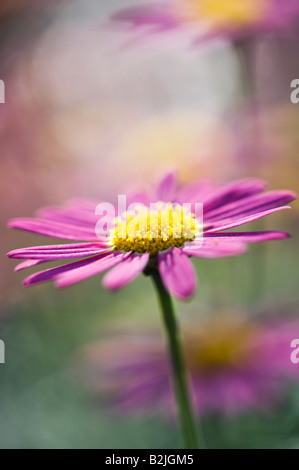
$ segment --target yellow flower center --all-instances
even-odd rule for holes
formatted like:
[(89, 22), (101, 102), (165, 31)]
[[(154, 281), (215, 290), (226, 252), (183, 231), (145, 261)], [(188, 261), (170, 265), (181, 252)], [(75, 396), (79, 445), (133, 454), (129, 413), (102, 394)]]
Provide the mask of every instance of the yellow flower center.
[(254, 354), (254, 342), (257, 337), (257, 330), (256, 326), (248, 322), (232, 317), (225, 317), (221, 321), (218, 317), (217, 322), (213, 321), (208, 325), (199, 330), (190, 329), (185, 331), (184, 339), (186, 360), (191, 369), (199, 370), (210, 370), (213, 368), (221, 368), (229, 366), (236, 366), (255, 359)]
[(268, 5), (268, 0), (185, 0), (185, 13), (190, 20), (196, 21), (198, 20), (205, 21), (222, 26), (245, 26), (257, 22), (266, 16)]
[(118, 251), (142, 253), (148, 252), (153, 255), (166, 250), (172, 247), (181, 247), (186, 243), (194, 240), (198, 231), (198, 226), (194, 214), (190, 212), (189, 208), (176, 204), (158, 202), (158, 203), (148, 208), (144, 206), (137, 207), (133, 212), (126, 212), (123, 216), (116, 219), (115, 228), (111, 231), (110, 238), (111, 245)]

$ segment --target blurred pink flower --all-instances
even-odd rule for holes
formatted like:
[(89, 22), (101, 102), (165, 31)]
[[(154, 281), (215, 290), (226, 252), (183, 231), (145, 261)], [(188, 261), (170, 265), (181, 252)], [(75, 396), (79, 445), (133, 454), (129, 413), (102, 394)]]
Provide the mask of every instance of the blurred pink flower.
[(131, 23), (134, 28), (143, 28), (151, 34), (170, 31), (182, 28), (193, 28), (195, 35), (195, 42), (219, 36), (235, 40), (257, 34), (290, 28), (295, 22), (299, 13), (299, 4), (297, 0), (176, 0), (165, 0), (160, 3), (149, 3), (123, 10), (113, 15), (115, 20)]
[[(46, 207), (38, 212), (38, 218), (26, 218), (14, 219), (9, 222), (9, 227), (16, 228), (52, 237), (75, 241), (75, 244), (66, 244), (32, 247), (14, 250), (7, 254), (11, 258), (28, 260), (16, 266), (16, 271), (50, 261), (62, 261), (67, 259), (82, 258), (78, 261), (41, 271), (26, 278), (23, 285), (28, 286), (47, 281), (54, 281), (58, 287), (67, 287), (110, 269), (103, 279), (103, 284), (107, 289), (116, 290), (131, 282), (141, 273), (151, 274), (159, 270), (163, 282), (167, 290), (177, 298), (182, 299), (190, 297), (196, 288), (196, 276), (189, 257), (217, 258), (236, 255), (246, 252), (247, 243), (287, 238), (288, 234), (276, 231), (258, 232), (223, 232), (289, 207), (284, 205), (296, 198), (292, 191), (271, 191), (263, 193), (266, 185), (264, 181), (255, 179), (243, 179), (219, 187), (207, 182), (194, 182), (179, 188), (174, 173), (168, 173), (153, 192), (140, 191), (127, 197), (127, 207), (133, 203), (134, 213), (127, 211), (125, 219), (121, 213), (115, 220), (115, 214), (106, 214), (106, 222), (111, 229), (106, 234), (104, 229), (98, 230), (99, 217), (96, 213), (96, 201), (80, 200), (71, 201), (64, 207)], [(203, 203), (203, 221), (197, 218), (195, 203)], [(149, 207), (151, 203), (158, 203), (156, 208)], [(143, 204), (143, 209), (138, 208), (138, 204)], [(190, 204), (188, 208), (183, 204)]]
[[(190, 378), (190, 382), (195, 410), (201, 415), (216, 411), (225, 414), (266, 409), (282, 396), (283, 388), (288, 380), (298, 379), (298, 368), (290, 360), (290, 344), (299, 329), (298, 319), (270, 320), (251, 320), (238, 316), (224, 314), (200, 323), (192, 322), (192, 327), (183, 328), (183, 343), (185, 359)], [(84, 378), (90, 388), (119, 412), (155, 411), (172, 415), (174, 410), (173, 398), (171, 386), (171, 366), (159, 332), (148, 331), (142, 334), (139, 330), (134, 334), (131, 329), (130, 334), (116, 335), (86, 349), (83, 354)]]

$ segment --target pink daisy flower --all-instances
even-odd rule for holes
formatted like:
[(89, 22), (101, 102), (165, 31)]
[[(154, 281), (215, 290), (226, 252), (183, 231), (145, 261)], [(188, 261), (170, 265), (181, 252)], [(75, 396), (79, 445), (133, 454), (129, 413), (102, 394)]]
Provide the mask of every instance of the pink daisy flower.
[(182, 28), (190, 28), (195, 31), (195, 42), (208, 38), (222, 36), (233, 40), (247, 37), (252, 35), (290, 28), (295, 23), (299, 13), (299, 4), (297, 0), (182, 0), (165, 0), (160, 3), (150, 3), (134, 7), (119, 12), (112, 17), (116, 20), (131, 23), (134, 28), (143, 28), (150, 34), (170, 31)]
[[(116, 213), (117, 217), (106, 215), (107, 227), (99, 229), (99, 215), (96, 214), (97, 202), (89, 200), (72, 200), (63, 207), (46, 207), (39, 211), (36, 218), (24, 218), (14, 219), (9, 222), (9, 227), (24, 230), (51, 237), (72, 241), (72, 243), (30, 247), (14, 250), (8, 253), (9, 258), (26, 260), (16, 267), (16, 271), (52, 261), (78, 260), (47, 269), (31, 275), (24, 280), (24, 285), (29, 286), (47, 281), (55, 281), (56, 287), (66, 287), (108, 270), (102, 281), (106, 289), (117, 290), (135, 279), (141, 273), (150, 274), (159, 271), (165, 288), (177, 298), (184, 299), (192, 295), (196, 287), (196, 277), (190, 257), (211, 258), (238, 255), (246, 251), (248, 243), (287, 238), (287, 233), (275, 231), (251, 232), (227, 232), (226, 230), (240, 226), (281, 210), (288, 208), (287, 204), (296, 197), (292, 191), (273, 191), (263, 192), (266, 185), (264, 181), (253, 179), (245, 179), (218, 186), (206, 182), (192, 183), (179, 188), (174, 174), (167, 174), (154, 191), (128, 195), (127, 202), (137, 208), (133, 215), (131, 210), (123, 214)], [(197, 203), (203, 203), (203, 220), (197, 220), (194, 208)], [(190, 210), (185, 209), (186, 204), (190, 206)], [(137, 207), (141, 202), (143, 209)], [(151, 203), (156, 203), (153, 210)]]
[[(291, 350), (290, 345), (295, 333), (299, 328), (298, 319), (270, 320), (250, 320), (243, 317), (224, 314), (200, 323), (192, 322), (192, 327), (183, 328), (183, 350), (190, 380), (193, 408), (201, 416), (215, 411), (227, 415), (246, 411), (267, 409), (281, 398), (287, 381), (298, 380), (298, 367), (290, 361)], [(123, 413), (155, 410), (164, 414), (172, 415), (174, 411), (174, 399), (171, 387), (171, 369), (168, 356), (159, 333), (153, 331), (145, 333), (132, 332), (105, 339), (100, 343), (91, 346), (84, 351), (84, 373), (88, 372), (87, 381), (93, 391), (109, 402), (115, 410)]]

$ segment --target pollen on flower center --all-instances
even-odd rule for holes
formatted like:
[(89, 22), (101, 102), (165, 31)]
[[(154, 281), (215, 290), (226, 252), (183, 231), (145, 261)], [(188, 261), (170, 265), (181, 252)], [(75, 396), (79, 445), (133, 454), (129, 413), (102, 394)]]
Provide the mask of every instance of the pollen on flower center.
[(149, 252), (152, 256), (161, 251), (164, 251), (172, 247), (182, 247), (186, 242), (190, 242), (194, 240), (198, 232), (198, 228), (195, 216), (189, 209), (178, 204), (164, 203), (160, 202), (147, 207), (144, 206), (136, 207), (134, 213), (127, 212), (116, 219), (115, 228), (111, 231), (110, 238), (111, 245), (118, 251), (142, 253)]
[(185, 0), (185, 12), (190, 20), (204, 20), (221, 25), (234, 26), (250, 24), (260, 20), (265, 16), (268, 5), (268, 0)]

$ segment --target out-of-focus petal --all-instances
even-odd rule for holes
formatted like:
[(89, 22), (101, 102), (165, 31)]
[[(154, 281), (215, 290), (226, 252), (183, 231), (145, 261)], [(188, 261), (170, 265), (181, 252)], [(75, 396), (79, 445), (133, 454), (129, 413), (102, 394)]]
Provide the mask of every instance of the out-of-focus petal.
[(179, 26), (179, 23), (177, 15), (175, 15), (175, 11), (171, 9), (167, 3), (157, 3), (157, 4), (138, 6), (122, 10), (112, 16), (112, 20), (129, 23), (134, 27), (150, 27), (154, 31), (165, 31), (173, 29)]
[(176, 197), (176, 201), (181, 204), (186, 203), (202, 203), (217, 190), (216, 186), (209, 182), (203, 182), (193, 182), (183, 186), (178, 192)]
[(158, 185), (156, 191), (156, 199), (159, 201), (168, 202), (172, 202), (174, 198), (178, 183), (177, 180), (175, 173), (171, 172), (164, 176), (163, 178)]

